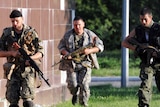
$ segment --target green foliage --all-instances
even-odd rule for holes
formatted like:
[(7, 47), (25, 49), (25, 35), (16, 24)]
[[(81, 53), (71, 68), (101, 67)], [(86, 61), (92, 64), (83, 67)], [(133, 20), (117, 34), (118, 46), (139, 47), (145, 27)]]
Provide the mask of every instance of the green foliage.
[[(119, 47), (120, 49), (120, 30), (119, 30), (121, 27), (121, 11), (119, 11), (121, 8), (121, 6), (119, 6), (116, 0), (86, 0), (76, 0), (76, 15), (82, 16), (84, 18), (86, 23), (86, 27), (92, 30), (99, 35), (101, 39), (103, 39), (105, 47), (105, 48), (114, 47), (110, 49)], [(112, 44), (110, 43), (114, 41), (114, 44)]]
[(138, 23), (139, 25), (139, 13), (141, 9), (141, 8), (146, 7), (147, 7), (151, 8), (153, 13), (153, 17), (154, 21), (159, 22), (160, 20), (159, 21), (160, 14), (156, 14), (159, 13), (160, 13), (160, 5), (159, 7), (160, 1), (158, 0), (140, 0), (138, 1), (134, 0), (130, 0), (130, 29), (134, 28), (133, 27), (137, 26)]
[(98, 53), (97, 57), (98, 55), (98, 60), (101, 68), (115, 68), (120, 66), (121, 64), (121, 50), (114, 50), (112, 51), (105, 51), (101, 53)]
[[(96, 34), (100, 36), (100, 38), (104, 41), (105, 49), (110, 50), (116, 49), (120, 49), (121, 48), (121, 44), (122, 26), (122, 1), (124, 0), (76, 0), (76, 15), (82, 16), (85, 20), (86, 24), (86, 27), (94, 31)], [(160, 12), (160, 5), (159, 7), (160, 1), (158, 0), (130, 0), (129, 20), (130, 26), (130, 30), (132, 29), (139, 24), (139, 12), (142, 7), (150, 7), (153, 11), (154, 20), (158, 22), (159, 22)]]

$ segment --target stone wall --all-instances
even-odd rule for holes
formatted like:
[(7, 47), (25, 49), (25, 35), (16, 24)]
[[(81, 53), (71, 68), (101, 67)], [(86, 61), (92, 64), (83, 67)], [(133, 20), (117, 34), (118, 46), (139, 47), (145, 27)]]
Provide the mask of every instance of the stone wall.
[[(42, 64), (40, 68), (44, 74), (44, 77), (49, 79), (49, 83), (51, 84), (51, 87), (48, 87), (46, 83), (42, 80), (43, 82), (42, 86), (38, 89), (36, 89), (36, 96), (35, 100), (34, 100), (36, 104), (45, 105), (57, 104), (59, 102), (67, 100), (70, 98), (70, 95), (67, 88), (66, 89), (65, 76), (65, 72), (62, 72), (58, 70), (58, 66), (53, 67), (53, 68), (50, 66), (59, 61), (60, 57), (57, 47), (58, 44), (63, 35), (68, 29), (72, 28), (72, 20), (74, 16), (74, 7), (75, 5), (74, 0), (0, 0), (0, 34), (2, 34), (2, 30), (6, 27), (11, 26), (11, 21), (10, 23), (9, 15), (13, 8), (14, 9), (18, 9), (22, 12), (24, 19), (24, 23), (33, 27), (38, 31), (39, 37), (42, 41), (42, 44), (44, 48), (44, 56)], [(0, 58), (0, 91), (0, 97), (1, 101), (4, 101), (5, 95), (5, 87), (6, 81), (3, 77), (3, 70), (2, 66), (5, 62), (5, 58)], [(2, 107), (4, 107), (5, 106), (1, 103), (0, 102), (0, 107), (3, 105)]]

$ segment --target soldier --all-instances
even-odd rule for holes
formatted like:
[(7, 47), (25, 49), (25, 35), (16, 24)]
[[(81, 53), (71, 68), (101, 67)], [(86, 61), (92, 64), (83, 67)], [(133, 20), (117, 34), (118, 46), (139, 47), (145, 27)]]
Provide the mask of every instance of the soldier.
[(5, 76), (7, 80), (6, 89), (6, 99), (9, 101), (10, 105), (9, 107), (18, 107), (20, 106), (18, 104), (21, 97), (23, 100), (23, 106), (26, 107), (33, 107), (34, 105), (32, 101), (34, 98), (35, 91), (34, 90), (35, 86), (34, 81), (35, 83), (35, 71), (30, 65), (28, 61), (24, 60), (23, 56), (14, 48), (12, 43), (9, 38), (13, 38), (13, 40), (19, 44), (27, 53), (32, 59), (40, 63), (40, 60), (43, 56), (43, 50), (42, 46), (39, 45), (39, 41), (38, 36), (35, 30), (31, 27), (24, 24), (23, 21), (22, 13), (18, 10), (13, 10), (9, 16), (12, 24), (12, 27), (8, 27), (3, 30), (3, 33), (0, 39), (0, 57), (7, 57), (7, 62), (3, 65), (4, 71)]
[[(136, 56), (137, 54), (139, 56), (141, 60), (140, 67), (140, 74), (141, 84), (138, 92), (139, 102), (138, 106), (141, 107), (149, 107), (150, 102), (152, 93), (152, 81), (154, 74), (155, 76), (158, 89), (160, 89), (159, 85), (160, 86), (158, 78), (160, 73), (159, 72), (159, 66), (157, 66), (160, 62), (160, 55), (158, 51), (160, 48), (160, 26), (158, 23), (154, 22), (152, 18), (153, 18), (151, 10), (148, 8), (144, 8), (140, 11), (140, 15), (139, 17), (141, 25), (138, 26), (130, 32), (130, 33), (122, 42), (122, 46), (123, 46), (132, 50), (136, 52)], [(136, 43), (132, 42), (130, 42), (134, 40), (132, 39), (136, 40)]]
[(77, 16), (78, 17), (75, 17), (73, 21), (74, 29), (72, 29), (65, 33), (58, 46), (60, 53), (64, 57), (76, 50), (81, 48), (82, 47), (86, 46), (91, 43), (93, 44), (93, 47), (84, 49), (84, 52), (80, 52), (83, 54), (80, 54), (84, 57), (83, 60), (79, 61), (80, 60), (73, 60), (77, 58), (75, 58), (68, 56), (66, 60), (61, 63), (59, 69), (62, 70), (66, 70), (67, 72), (67, 78), (68, 88), (73, 96), (72, 99), (72, 103), (74, 106), (77, 102), (77, 99), (79, 99), (79, 104), (84, 106), (88, 106), (88, 102), (90, 95), (89, 82), (90, 84), (91, 78), (91, 69), (93, 66), (97, 68), (99, 68), (96, 55), (97, 52), (102, 52), (104, 48), (102, 40), (94, 33), (92, 31), (85, 28), (85, 23), (83, 19), (81, 17)]

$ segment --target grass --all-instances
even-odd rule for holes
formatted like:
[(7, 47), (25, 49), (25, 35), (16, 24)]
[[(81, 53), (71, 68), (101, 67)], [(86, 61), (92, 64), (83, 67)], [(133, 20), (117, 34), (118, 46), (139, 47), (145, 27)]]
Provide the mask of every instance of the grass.
[[(138, 101), (137, 93), (138, 89), (138, 87), (134, 87), (122, 88), (113, 87), (110, 85), (104, 85), (100, 86), (94, 86), (90, 87), (91, 89), (91, 96), (89, 102), (89, 107), (137, 107)], [(155, 87), (154, 86), (153, 96), (151, 102), (151, 107), (159, 107), (159, 103), (160, 95)], [(74, 106), (71, 103), (71, 101), (66, 101), (66, 102), (56, 105), (56, 107), (82, 107), (78, 105)]]
[[(90, 87), (91, 91), (91, 96), (89, 100), (89, 107), (137, 107), (138, 101), (137, 93), (138, 89), (138, 85), (137, 87), (132, 87), (122, 88), (114, 87), (110, 85), (103, 85), (101, 86), (92, 86)], [(92, 76), (121, 76), (121, 50), (115, 50), (113, 51), (104, 51), (103, 53), (99, 53), (98, 56), (98, 60), (100, 65), (100, 69), (99, 70), (93, 69)], [(139, 65), (140, 61), (137, 57), (137, 59), (135, 59), (133, 54), (134, 53), (130, 52), (129, 65), (129, 76), (138, 76), (139, 74)], [(158, 93), (157, 89), (154, 87), (153, 97), (151, 101), (151, 107), (157, 107), (159, 106), (159, 102), (160, 96)], [(71, 100), (64, 102), (57, 105), (55, 106), (58, 107), (82, 107), (78, 105), (74, 106), (71, 104)]]
[[(116, 50), (112, 51), (105, 51), (102, 53), (100, 53), (96, 56), (98, 56), (98, 60), (100, 65), (100, 69), (99, 70), (93, 69), (92, 76), (120, 76), (121, 74), (121, 51), (119, 50)], [(133, 54), (134, 53), (130, 52), (129, 65), (129, 76), (138, 76), (139, 74), (139, 66), (140, 60), (138, 59), (139, 58), (135, 59)]]

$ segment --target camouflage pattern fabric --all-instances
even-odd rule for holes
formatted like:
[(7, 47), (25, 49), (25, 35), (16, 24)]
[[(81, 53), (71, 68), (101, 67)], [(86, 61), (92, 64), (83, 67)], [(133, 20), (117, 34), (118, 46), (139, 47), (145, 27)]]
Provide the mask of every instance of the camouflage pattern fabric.
[(141, 83), (138, 93), (139, 99), (139, 106), (141, 107), (142, 105), (142, 107), (146, 104), (148, 104), (149, 106), (151, 98), (152, 94), (152, 80), (155, 73), (153, 68), (150, 66), (145, 66), (145, 64), (141, 64), (140, 78), (142, 82)]
[(17, 104), (21, 96), (22, 99), (34, 99), (35, 93), (35, 88), (34, 81), (35, 83), (34, 79), (35, 81), (34, 74), (35, 74), (33, 69), (30, 67), (26, 67), (24, 72), (22, 74), (21, 71), (22, 73), (21, 69), (18, 69), (12, 73), (12, 76), (10, 80), (7, 80), (7, 82), (6, 89), (7, 87), (6, 94), (6, 98), (9, 102), (13, 104)]
[[(68, 88), (73, 96), (77, 95), (79, 100), (79, 103), (82, 105), (87, 105), (90, 95), (89, 82), (90, 84), (91, 78), (91, 68), (99, 68), (99, 66), (95, 52), (94, 55), (85, 55), (84, 59), (81, 62), (72, 60), (67, 63), (67, 61), (60, 63), (60, 70), (64, 70), (67, 71), (67, 78)], [(80, 48), (80, 47), (84, 47), (88, 45), (89, 44), (94, 44), (94, 46), (98, 47), (101, 53), (103, 51), (104, 47), (102, 40), (93, 32), (85, 28), (84, 27), (84, 31), (83, 35), (81, 35), (82, 37), (75, 36), (77, 35), (73, 33), (73, 30), (68, 31), (61, 40), (58, 46), (58, 48), (60, 52), (65, 49), (66, 50), (70, 53), (71, 53)], [(68, 64), (65, 64), (66, 63)]]
[(89, 99), (90, 95), (89, 83), (91, 82), (91, 68), (85, 67), (82, 68), (77, 70), (70, 69), (70, 71), (67, 71), (67, 77), (68, 89), (69, 89), (71, 94), (73, 95), (77, 95), (78, 91), (79, 93), (79, 103), (83, 105), (83, 104), (87, 104)]
[[(20, 98), (24, 99), (22, 100), (27, 100), (27, 99), (31, 100), (34, 99), (35, 92), (34, 87), (35, 89), (35, 72), (33, 68), (29, 66), (26, 67), (25, 64), (25, 60), (24, 62), (23, 57), (17, 58), (11, 57), (7, 57), (7, 63), (4, 64), (4, 71), (6, 72), (7, 70), (7, 73), (5, 73), (5, 76), (6, 77), (8, 77), (8, 74), (10, 74), (8, 78), (7, 79), (6, 92), (6, 97), (8, 101), (12, 104), (17, 104)], [(28, 55), (33, 55), (38, 52), (41, 52), (43, 55), (43, 48), (44, 47), (40, 46), (40, 42), (38, 38), (38, 36), (35, 30), (29, 26), (26, 25), (25, 24), (21, 35), (20, 38), (17, 38), (15, 33), (12, 29), (12, 27), (6, 28), (3, 31), (3, 33), (0, 39), (0, 50), (11, 50), (12, 48), (11, 43), (10, 45), (8, 40), (7, 42), (7, 37), (9, 36), (13, 36), (13, 37), (18, 44), (26, 51)], [(15, 66), (15, 67), (11, 69), (10, 66), (12, 64), (16, 65)], [(40, 65), (40, 61), (39, 59), (37, 63)], [(11, 71), (12, 69), (12, 73)]]

